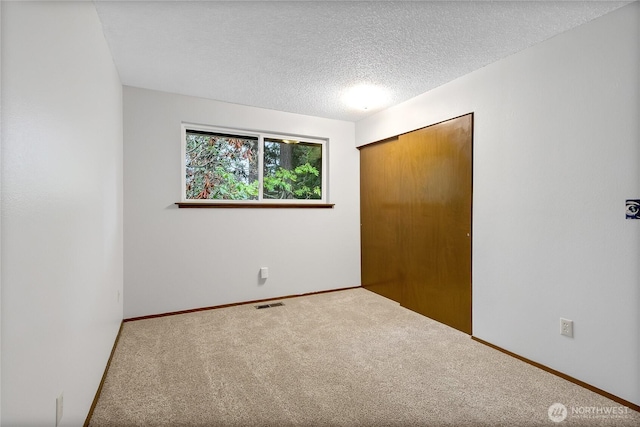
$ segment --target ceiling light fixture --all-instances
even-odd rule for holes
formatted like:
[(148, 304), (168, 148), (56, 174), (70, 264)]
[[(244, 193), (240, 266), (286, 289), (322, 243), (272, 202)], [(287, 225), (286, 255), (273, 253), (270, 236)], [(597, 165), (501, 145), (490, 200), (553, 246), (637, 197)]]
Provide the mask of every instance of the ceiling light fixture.
[(369, 84), (360, 84), (349, 89), (345, 92), (342, 99), (348, 105), (353, 108), (364, 110), (371, 110), (382, 106), (389, 100), (389, 94), (387, 90), (381, 87)]

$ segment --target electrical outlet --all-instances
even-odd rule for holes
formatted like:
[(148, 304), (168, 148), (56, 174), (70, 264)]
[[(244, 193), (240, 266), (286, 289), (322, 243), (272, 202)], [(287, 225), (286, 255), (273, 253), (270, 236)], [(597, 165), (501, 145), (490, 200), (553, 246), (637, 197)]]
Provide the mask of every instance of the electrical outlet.
[(561, 330), (561, 335), (564, 335), (569, 337), (573, 337), (573, 321), (568, 319), (560, 318)]
[(63, 393), (61, 393), (56, 399), (56, 421), (55, 426), (58, 427), (60, 424), (63, 414)]

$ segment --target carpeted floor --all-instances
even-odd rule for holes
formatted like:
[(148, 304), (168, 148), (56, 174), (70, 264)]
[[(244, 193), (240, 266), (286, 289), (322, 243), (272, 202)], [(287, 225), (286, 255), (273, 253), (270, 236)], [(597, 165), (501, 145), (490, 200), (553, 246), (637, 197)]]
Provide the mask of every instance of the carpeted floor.
[[(639, 426), (640, 414), (603, 397), (472, 340), (467, 335), (403, 308), (394, 302), (361, 288), (282, 300), (284, 306), (257, 310), (253, 304), (125, 323), (105, 384), (89, 426), (498, 426)], [(550, 419), (549, 406), (561, 402), (567, 410), (567, 418), (557, 424)]]

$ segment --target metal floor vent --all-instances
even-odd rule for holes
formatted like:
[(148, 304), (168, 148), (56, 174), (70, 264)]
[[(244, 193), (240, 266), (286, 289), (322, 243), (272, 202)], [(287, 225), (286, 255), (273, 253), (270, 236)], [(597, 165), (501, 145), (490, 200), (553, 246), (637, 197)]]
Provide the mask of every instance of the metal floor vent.
[(284, 305), (282, 302), (278, 302), (278, 303), (267, 304), (259, 305), (255, 306), (256, 309), (263, 309), (267, 308), (283, 306)]

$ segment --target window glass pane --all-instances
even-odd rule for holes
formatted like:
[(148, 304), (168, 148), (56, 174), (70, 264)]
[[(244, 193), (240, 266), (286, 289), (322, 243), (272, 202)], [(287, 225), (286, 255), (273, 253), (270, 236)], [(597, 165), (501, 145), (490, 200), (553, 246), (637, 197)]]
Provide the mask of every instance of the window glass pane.
[(263, 198), (268, 199), (322, 199), (322, 144), (317, 144), (280, 139), (264, 138), (264, 153)]
[(186, 199), (246, 200), (257, 200), (259, 191), (258, 172), (258, 138), (234, 135), (228, 135), (186, 130)]

